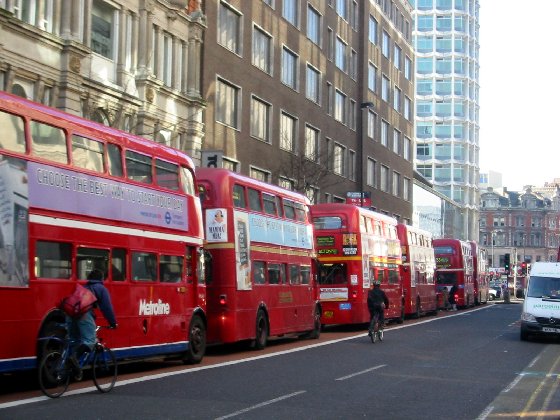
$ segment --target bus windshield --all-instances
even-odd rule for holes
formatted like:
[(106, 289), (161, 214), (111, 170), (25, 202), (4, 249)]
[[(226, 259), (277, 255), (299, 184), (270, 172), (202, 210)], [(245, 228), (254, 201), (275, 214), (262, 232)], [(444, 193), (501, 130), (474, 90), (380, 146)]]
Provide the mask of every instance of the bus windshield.
[(542, 277), (531, 277), (527, 294), (528, 297), (541, 298), (560, 299), (560, 278)]

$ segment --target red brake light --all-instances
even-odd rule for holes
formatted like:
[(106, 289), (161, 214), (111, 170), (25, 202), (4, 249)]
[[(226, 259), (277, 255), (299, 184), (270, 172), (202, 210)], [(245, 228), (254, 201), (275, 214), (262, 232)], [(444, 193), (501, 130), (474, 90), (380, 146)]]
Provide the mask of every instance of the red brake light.
[(223, 295), (220, 295), (219, 300), (220, 305), (225, 306), (227, 303), (227, 297), (224, 293)]

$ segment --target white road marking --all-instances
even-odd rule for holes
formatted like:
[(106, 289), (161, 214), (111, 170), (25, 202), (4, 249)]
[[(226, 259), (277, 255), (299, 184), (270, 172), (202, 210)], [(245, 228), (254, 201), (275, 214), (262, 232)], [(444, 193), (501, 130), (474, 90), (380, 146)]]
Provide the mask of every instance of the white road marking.
[(358, 372), (339, 378), (335, 379), (338, 381), (346, 380), (347, 379), (363, 374), (367, 373), (371, 371), (379, 369), (383, 367), (388, 366), (384, 364), (385, 365), (379, 365), (362, 371)]
[(217, 418), (214, 420), (221, 420), (229, 418), (234, 417), (252, 410), (266, 406), (292, 397), (305, 393), (307, 391), (299, 391), (293, 393), (278, 397), (274, 399), (263, 402), (229, 414)]

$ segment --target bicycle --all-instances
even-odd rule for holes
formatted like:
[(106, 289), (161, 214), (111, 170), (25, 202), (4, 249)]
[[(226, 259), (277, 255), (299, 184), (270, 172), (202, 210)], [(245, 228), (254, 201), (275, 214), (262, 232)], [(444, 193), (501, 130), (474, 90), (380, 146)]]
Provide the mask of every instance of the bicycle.
[[(383, 341), (383, 330), (384, 332), (383, 326), (379, 321), (379, 312), (375, 312), (375, 313), (369, 327), (368, 335), (370, 338), (372, 343), (376, 343), (377, 339), (380, 341)], [(371, 330), (371, 326), (373, 323), (373, 333)]]
[[(42, 358), (39, 364), (38, 373), (39, 384), (42, 392), (50, 398), (57, 398), (64, 394), (68, 387), (71, 379), (76, 374), (70, 358), (74, 352), (73, 348), (78, 342), (69, 338), (67, 329), (65, 324), (59, 324), (58, 327), (63, 328), (66, 332), (63, 338), (56, 336), (40, 337), (40, 341), (48, 340), (59, 344), (60, 349), (48, 351)], [(117, 362), (113, 351), (104, 344), (102, 338), (97, 337), (97, 341), (92, 351), (83, 353), (78, 359), (79, 368), (81, 373), (85, 368), (91, 368), (93, 381), (97, 389), (104, 394), (111, 391), (117, 380)], [(107, 326), (96, 326), (96, 332), (103, 328), (112, 329)], [(75, 380), (82, 380), (80, 376)]]

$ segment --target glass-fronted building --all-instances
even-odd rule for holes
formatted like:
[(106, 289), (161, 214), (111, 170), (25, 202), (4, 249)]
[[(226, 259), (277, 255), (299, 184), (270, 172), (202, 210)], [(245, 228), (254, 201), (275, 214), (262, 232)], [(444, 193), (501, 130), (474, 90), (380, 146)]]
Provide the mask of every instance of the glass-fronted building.
[(416, 53), (416, 120), (416, 170), (434, 185), (434, 189), (463, 207), (463, 232), (460, 236), (469, 239), (478, 240), (479, 167), (479, 0), (414, 0), (414, 16), (415, 24), (413, 34)]

